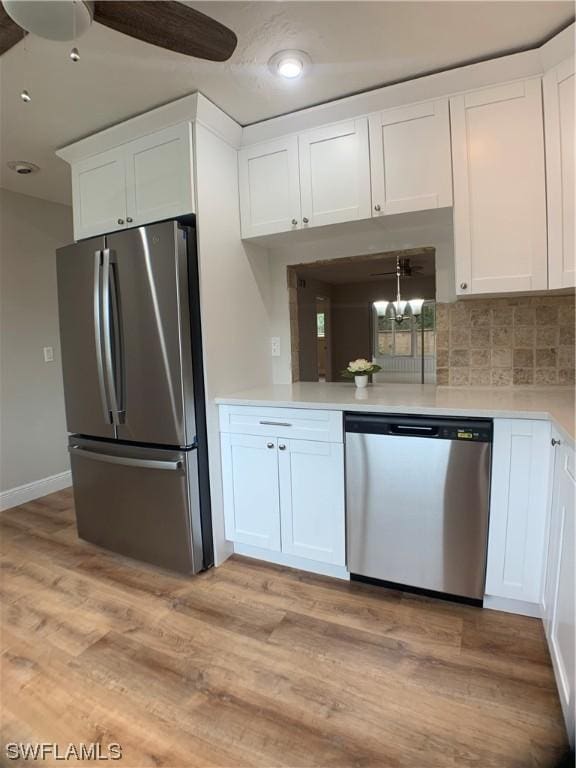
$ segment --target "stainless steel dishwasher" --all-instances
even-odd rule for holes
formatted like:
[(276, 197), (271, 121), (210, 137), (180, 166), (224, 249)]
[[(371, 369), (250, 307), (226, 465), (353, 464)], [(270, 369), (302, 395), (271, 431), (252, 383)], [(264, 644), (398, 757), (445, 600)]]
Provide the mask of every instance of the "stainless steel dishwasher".
[(492, 431), (492, 421), (389, 415), (355, 414), (345, 414), (347, 533), (347, 563), (352, 578), (378, 581), (388, 585), (437, 593), (474, 602), (482, 601), (484, 593), (489, 507), (490, 470)]

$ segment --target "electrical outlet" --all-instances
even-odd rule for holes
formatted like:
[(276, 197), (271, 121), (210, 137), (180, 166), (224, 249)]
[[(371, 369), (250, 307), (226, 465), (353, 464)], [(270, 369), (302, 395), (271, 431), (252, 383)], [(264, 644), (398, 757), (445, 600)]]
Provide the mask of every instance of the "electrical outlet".
[(271, 355), (274, 357), (280, 357), (281, 352), (280, 351), (280, 337), (271, 337)]
[(45, 347), (43, 348), (43, 352), (44, 360), (46, 363), (55, 361), (54, 360), (54, 356), (53, 347), (49, 346), (50, 347)]

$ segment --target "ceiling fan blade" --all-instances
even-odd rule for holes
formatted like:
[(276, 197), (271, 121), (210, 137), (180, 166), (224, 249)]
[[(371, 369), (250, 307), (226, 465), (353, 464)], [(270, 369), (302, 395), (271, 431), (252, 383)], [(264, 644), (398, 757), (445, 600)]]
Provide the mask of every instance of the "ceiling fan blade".
[(181, 3), (170, 0), (103, 0), (95, 3), (94, 20), (115, 30), (151, 44), (173, 51), (198, 58), (214, 61), (225, 61), (230, 58), (237, 45), (237, 38), (234, 32), (210, 17)]
[(394, 271), (395, 272), (391, 272), (371, 273), (370, 276), (373, 277), (389, 277), (396, 276), (396, 272)]
[(1, 55), (11, 48), (25, 36), (27, 32), (17, 25), (5, 11), (1, 3), (0, 4), (0, 55)]

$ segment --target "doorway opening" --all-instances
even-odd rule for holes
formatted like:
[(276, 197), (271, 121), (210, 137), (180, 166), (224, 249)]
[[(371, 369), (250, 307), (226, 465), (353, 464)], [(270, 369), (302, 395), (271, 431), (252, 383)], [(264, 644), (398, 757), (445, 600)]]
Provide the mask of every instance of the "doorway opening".
[[(288, 273), (293, 381), (343, 381), (342, 373), (350, 360), (362, 357), (377, 363), (383, 369), (373, 377), (376, 382), (435, 382), (436, 363), (435, 292), (435, 250), (432, 246), (414, 249), (325, 260), (287, 266)], [(403, 312), (401, 316), (395, 311), (399, 278)]]

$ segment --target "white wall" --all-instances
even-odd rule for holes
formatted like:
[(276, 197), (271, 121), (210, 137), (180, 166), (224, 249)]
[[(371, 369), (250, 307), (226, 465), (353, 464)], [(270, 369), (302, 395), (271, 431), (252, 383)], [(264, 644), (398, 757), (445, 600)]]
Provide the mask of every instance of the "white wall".
[(280, 337), (281, 355), (273, 359), (273, 380), (277, 385), (291, 382), (291, 360), (289, 306), (286, 267), (291, 264), (305, 263), (326, 259), (429, 246), (436, 247), (436, 300), (446, 302), (455, 301), (455, 287), (452, 220), (451, 209), (396, 216), (382, 217), (375, 221), (355, 222), (351, 226), (339, 225), (336, 230), (331, 227), (319, 228), (313, 239), (288, 242), (286, 237), (269, 240), (269, 252), (271, 297), (270, 310), (270, 335)]
[(196, 153), (198, 230), (200, 281), (207, 410), (211, 495), (216, 564), (222, 562), (231, 551), (224, 538), (224, 528), (218, 419), (218, 410), (214, 403), (214, 397), (250, 387), (265, 385), (271, 381), (270, 332), (269, 328), (270, 294), (267, 252), (263, 248), (241, 242), (238, 196), (237, 152), (198, 122), (196, 128)]
[[(55, 249), (72, 241), (72, 215), (70, 207), (0, 189), (0, 476), (0, 491), (5, 491), (65, 472), (69, 469), (61, 367), (56, 280)], [(43, 349), (46, 345), (54, 348), (54, 362), (44, 363)]]

